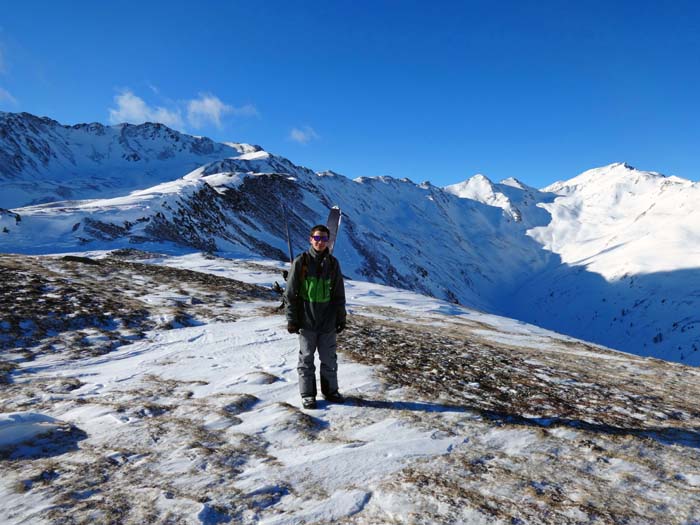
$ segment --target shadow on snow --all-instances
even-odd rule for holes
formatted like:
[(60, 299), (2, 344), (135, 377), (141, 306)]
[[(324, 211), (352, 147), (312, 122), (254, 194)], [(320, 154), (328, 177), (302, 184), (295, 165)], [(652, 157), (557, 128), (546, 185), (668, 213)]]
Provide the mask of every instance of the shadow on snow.
[(500, 425), (513, 425), (542, 428), (563, 427), (569, 427), (588, 432), (607, 435), (628, 436), (651, 439), (663, 445), (675, 445), (700, 449), (700, 427), (688, 429), (669, 427), (627, 428), (578, 420), (554, 417), (540, 418), (530, 418), (505, 412), (488, 410), (467, 406), (450, 404), (404, 401), (387, 401), (368, 399), (356, 396), (345, 398), (349, 404), (359, 407), (389, 410), (434, 413), (466, 413), (475, 415)]

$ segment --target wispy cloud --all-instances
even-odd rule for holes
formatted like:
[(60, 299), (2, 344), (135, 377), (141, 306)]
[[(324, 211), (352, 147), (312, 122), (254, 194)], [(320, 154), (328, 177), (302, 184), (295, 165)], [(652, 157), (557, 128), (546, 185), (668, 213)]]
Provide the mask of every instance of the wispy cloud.
[(221, 120), (224, 115), (233, 112), (233, 107), (224, 103), (217, 97), (213, 95), (200, 93), (198, 99), (189, 100), (187, 104), (187, 117), (189, 122), (193, 127), (198, 128), (204, 127), (209, 122), (219, 128), (221, 127)]
[(245, 117), (258, 116), (258, 111), (253, 105), (248, 104), (238, 108), (224, 103), (215, 95), (208, 93), (200, 93), (198, 98), (187, 101), (187, 117), (188, 121), (193, 127), (198, 128), (204, 127), (208, 124), (212, 124), (218, 128), (222, 126), (222, 118), (229, 114), (235, 116)]
[(18, 103), (16, 98), (8, 91), (0, 87), (0, 104), (5, 103), (7, 103), (14, 106)]
[[(224, 103), (220, 98), (210, 93), (200, 93), (198, 98), (176, 101), (165, 99), (165, 106), (152, 106), (129, 89), (125, 89), (113, 98), (117, 108), (109, 108), (109, 118), (112, 123), (128, 122), (133, 123), (142, 123), (147, 121), (160, 122), (174, 128), (182, 130), (187, 126), (197, 129), (209, 126), (222, 127), (225, 116), (250, 117), (259, 115), (257, 109), (251, 104), (237, 107)], [(149, 84), (150, 90), (156, 95), (160, 95), (160, 91), (157, 86)]]
[(151, 107), (142, 99), (129, 90), (125, 90), (113, 98), (118, 108), (109, 108), (109, 118), (112, 123), (119, 123), (126, 122), (135, 124), (139, 124), (147, 121), (154, 122), (159, 122), (171, 127), (178, 129), (184, 129), (184, 123), (179, 109), (169, 109), (162, 107)]
[(320, 138), (313, 128), (309, 126), (305, 126), (301, 128), (294, 128), (290, 131), (289, 138), (292, 140), (301, 144), (306, 144), (313, 140)]
[(6, 72), (5, 64), (5, 60), (3, 54), (3, 50), (1, 46), (0, 49), (0, 74), (2, 74)]

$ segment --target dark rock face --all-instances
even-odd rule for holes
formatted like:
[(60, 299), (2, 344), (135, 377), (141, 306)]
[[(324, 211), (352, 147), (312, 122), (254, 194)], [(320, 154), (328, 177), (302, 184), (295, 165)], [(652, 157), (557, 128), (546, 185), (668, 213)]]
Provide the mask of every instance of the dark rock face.
[(0, 233), (10, 233), (10, 227), (19, 225), (21, 221), (21, 216), (18, 214), (2, 208), (0, 208)]
[(1, 208), (0, 209), (0, 218), (7, 217), (8, 217), (14, 220), (15, 224), (19, 224), (21, 221), (21, 216), (17, 213)]
[(113, 240), (128, 234), (129, 228), (125, 226), (120, 226), (115, 224), (98, 221), (90, 218), (85, 218), (83, 227), (85, 232), (100, 240)]
[(309, 223), (316, 219), (316, 213), (302, 203), (303, 193), (301, 188), (285, 174), (265, 174), (247, 178), (239, 187), (230, 187), (220, 193), (205, 183), (192, 194), (163, 205), (164, 210), (139, 219), (135, 223), (145, 223), (144, 229), (137, 229), (134, 223), (126, 222), (119, 224), (87, 218), (73, 231), (82, 229), (81, 236), (86, 244), (92, 240), (111, 241), (126, 239), (133, 243), (152, 242), (170, 242), (210, 253), (219, 250), (224, 242), (248, 248), (266, 257), (285, 261), (288, 255), (261, 238), (285, 238), (283, 203), (290, 203), (290, 228), (295, 238), (305, 240)]

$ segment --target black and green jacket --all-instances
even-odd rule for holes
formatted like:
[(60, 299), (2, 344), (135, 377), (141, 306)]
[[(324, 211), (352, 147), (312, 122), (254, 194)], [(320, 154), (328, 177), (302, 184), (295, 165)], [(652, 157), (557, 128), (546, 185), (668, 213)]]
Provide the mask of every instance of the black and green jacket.
[(312, 247), (306, 252), (301, 254), (294, 259), (289, 275), (285, 293), (286, 318), (288, 322), (302, 328), (324, 333), (333, 332), (339, 324), (344, 323), (346, 316), (344, 283), (340, 266), (336, 258), (329, 254), (327, 250), (318, 254)]

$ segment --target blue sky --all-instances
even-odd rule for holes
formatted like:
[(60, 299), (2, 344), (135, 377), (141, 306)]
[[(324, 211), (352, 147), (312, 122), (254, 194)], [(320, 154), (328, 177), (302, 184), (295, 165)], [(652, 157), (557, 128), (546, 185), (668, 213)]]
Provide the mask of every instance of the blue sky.
[(639, 168), (696, 180), (700, 179), (700, 3), (694, 2), (596, 1), (343, 1), (179, 2), (40, 1), (6, 2), (0, 13), (0, 111), (22, 111), (49, 116), (63, 123), (160, 120), (180, 130), (221, 140), (253, 143), (316, 170), (331, 169), (350, 177), (388, 175), (446, 186), (480, 172), (495, 181), (512, 176), (539, 188), (590, 168), (623, 160)]

